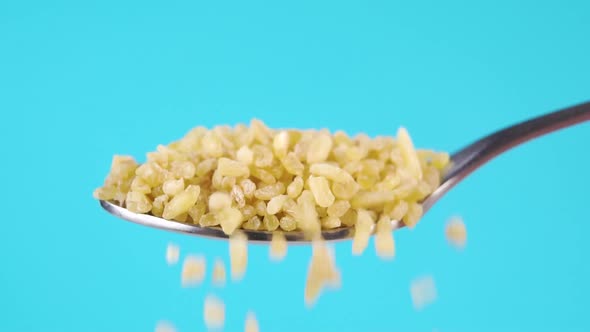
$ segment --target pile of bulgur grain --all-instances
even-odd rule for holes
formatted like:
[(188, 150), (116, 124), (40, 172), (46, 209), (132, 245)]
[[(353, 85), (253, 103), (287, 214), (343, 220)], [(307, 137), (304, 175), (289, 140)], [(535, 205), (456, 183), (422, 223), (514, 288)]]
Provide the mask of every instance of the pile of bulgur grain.
[(383, 255), (391, 255), (393, 246), (389, 238), (391, 219), (402, 222), (412, 228), (422, 216), (421, 201), (440, 185), (441, 172), (449, 162), (449, 154), (426, 150), (416, 150), (406, 130), (400, 127), (396, 137), (370, 137), (362, 133), (352, 138), (340, 130), (332, 134), (327, 130), (273, 130), (258, 120), (252, 120), (250, 125), (219, 126), (210, 130), (200, 127), (193, 129), (181, 139), (166, 146), (160, 144), (155, 151), (147, 154), (147, 161), (140, 165), (130, 156), (115, 156), (108, 176), (103, 186), (94, 192), (95, 198), (113, 202), (134, 212), (149, 214), (166, 219), (207, 227), (221, 227), (228, 236), (241, 229), (287, 232), (298, 230), (317, 237), (321, 230), (348, 227), (356, 227), (354, 252), (358, 254), (363, 251), (374, 228), (382, 235), (378, 237)]

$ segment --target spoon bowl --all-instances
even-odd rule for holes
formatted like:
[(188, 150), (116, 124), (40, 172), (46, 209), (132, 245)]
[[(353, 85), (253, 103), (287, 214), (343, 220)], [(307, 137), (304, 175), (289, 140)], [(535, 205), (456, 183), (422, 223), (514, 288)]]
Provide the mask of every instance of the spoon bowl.
[[(590, 120), (590, 101), (527, 120), (495, 132), (476, 141), (453, 154), (450, 165), (445, 171), (439, 187), (422, 202), (424, 214), (451, 189), (471, 173), (498, 155), (525, 142), (561, 129), (573, 126)], [(220, 227), (203, 227), (196, 225), (172, 221), (146, 214), (135, 213), (128, 210), (111, 202), (101, 200), (100, 205), (108, 212), (121, 219), (146, 226), (181, 233), (204, 237), (220, 239), (228, 239), (228, 235), (224, 233)], [(324, 240), (329, 241), (346, 240), (352, 238), (354, 234), (354, 227), (342, 227), (334, 229), (321, 231)], [(242, 229), (250, 242), (267, 242), (271, 241), (273, 233), (268, 231), (255, 231)], [(283, 232), (287, 241), (294, 243), (307, 243), (311, 240), (300, 231)], [(392, 219), (392, 226), (393, 230), (405, 227), (403, 223)]]

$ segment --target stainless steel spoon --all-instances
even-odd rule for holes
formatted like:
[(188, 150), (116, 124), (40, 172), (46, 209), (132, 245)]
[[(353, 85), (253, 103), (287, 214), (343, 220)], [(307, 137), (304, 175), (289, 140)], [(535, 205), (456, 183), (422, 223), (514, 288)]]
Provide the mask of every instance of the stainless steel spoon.
[[(514, 147), (530, 140), (552, 132), (590, 120), (590, 101), (589, 102), (546, 114), (514, 125), (498, 131), (480, 139), (458, 151), (451, 156), (451, 165), (444, 174), (441, 184), (432, 194), (423, 201), (423, 209), (425, 213), (446, 193), (459, 182), (478, 168), (498, 155)], [(145, 214), (138, 214), (107, 201), (100, 201), (101, 206), (110, 213), (122, 219), (143, 225), (165, 230), (205, 237), (226, 239), (229, 237), (218, 227), (204, 227), (172, 221)], [(350, 239), (354, 234), (354, 229), (349, 227), (322, 231), (323, 238), (329, 241)], [(243, 230), (251, 242), (269, 242), (272, 237), (272, 232)], [(285, 232), (287, 241), (303, 243), (310, 241), (300, 231)], [(394, 228), (404, 227), (402, 222), (392, 221)]]

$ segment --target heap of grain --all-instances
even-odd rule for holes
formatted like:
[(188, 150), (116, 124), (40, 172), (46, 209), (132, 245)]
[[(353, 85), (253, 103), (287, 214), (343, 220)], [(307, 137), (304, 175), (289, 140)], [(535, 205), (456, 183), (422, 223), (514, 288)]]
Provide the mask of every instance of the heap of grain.
[(130, 156), (114, 156), (111, 171), (102, 187), (95, 191), (95, 198), (114, 202), (134, 212), (151, 214), (165, 219), (195, 224), (205, 227), (221, 227), (229, 235), (238, 228), (273, 231), (280, 230), (287, 232), (297, 230), (311, 231), (357, 225), (358, 215), (362, 216), (360, 223), (361, 234), (382, 219), (402, 220), (407, 226), (414, 226), (421, 216), (422, 210), (419, 202), (439, 185), (441, 171), (449, 161), (448, 154), (424, 150), (415, 150), (406, 129), (401, 128), (396, 137), (377, 137), (372, 139), (362, 133), (353, 138), (340, 131), (333, 134), (326, 130), (272, 130), (256, 119), (249, 126), (239, 125), (233, 127), (221, 126), (208, 130), (202, 127), (195, 128), (180, 140), (166, 146), (160, 144), (155, 152), (148, 153), (146, 162), (140, 165)]
[[(245, 271), (247, 255), (247, 239), (241, 229), (277, 232), (272, 255), (276, 260), (285, 256), (284, 232), (301, 231), (317, 242), (321, 240), (321, 230), (348, 227), (355, 227), (353, 254), (361, 254), (367, 246), (370, 235), (376, 232), (376, 249), (381, 258), (393, 257), (395, 248), (391, 230), (393, 220), (413, 228), (422, 216), (421, 201), (440, 185), (441, 173), (449, 162), (449, 154), (427, 150), (415, 150), (409, 135), (403, 127), (399, 129), (396, 137), (370, 137), (362, 133), (352, 138), (342, 131), (332, 133), (327, 130), (273, 130), (258, 120), (252, 120), (250, 125), (220, 126), (210, 129), (198, 127), (190, 131), (181, 139), (166, 146), (160, 144), (155, 151), (147, 154), (147, 160), (141, 165), (130, 156), (115, 156), (104, 185), (94, 192), (95, 198), (112, 202), (137, 213), (149, 214), (169, 220), (207, 227), (219, 227), (230, 236), (232, 278), (239, 279)], [(322, 260), (329, 256), (316, 243), (315, 256)], [(333, 274), (323, 282), (338, 283)]]

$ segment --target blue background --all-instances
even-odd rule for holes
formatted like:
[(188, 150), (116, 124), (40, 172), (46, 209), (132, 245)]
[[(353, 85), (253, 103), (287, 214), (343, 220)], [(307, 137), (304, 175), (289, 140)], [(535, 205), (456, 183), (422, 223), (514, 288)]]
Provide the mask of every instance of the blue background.
[[(362, 258), (350, 256), (350, 242), (336, 245), (337, 259), (344, 279), (341, 291), (324, 293), (312, 311), (303, 308), (303, 290), (310, 249), (306, 247), (291, 248), (285, 263), (269, 263), (266, 247), (252, 246), (246, 279), (219, 291), (208, 284), (190, 290), (180, 288), (180, 265), (167, 267), (164, 256), (168, 241), (180, 244), (182, 252), (227, 258), (226, 243), (163, 232), (120, 221), (102, 211), (90, 194), (103, 181), (113, 154), (130, 154), (140, 158), (158, 144), (175, 140), (193, 126), (245, 122), (256, 116), (274, 127), (325, 127), (354, 133), (393, 134), (400, 125), (407, 126), (417, 146), (453, 151), (481, 135), (526, 118), (590, 99), (590, 1), (257, 1), (111, 1), (20, 1), (0, 2), (0, 136), (1, 140), (0, 331), (151, 331), (159, 319), (172, 321), (180, 331), (203, 331), (202, 308), (204, 296), (212, 291), (226, 301), (227, 310), (226, 331), (241, 331), (247, 309), (256, 311), (262, 331), (590, 331), (590, 269), (588, 265), (590, 224), (587, 211), (590, 127), (586, 124), (550, 135), (503, 155), (458, 186), (427, 215), (416, 230), (396, 233), (397, 259), (386, 263), (376, 258), (372, 246)], [(412, 278), (433, 274), (440, 294), (436, 303), (418, 313), (412, 308), (409, 287)], [(444, 236), (444, 221), (453, 214), (463, 215), (469, 230), (468, 246), (463, 253), (449, 247)]]

